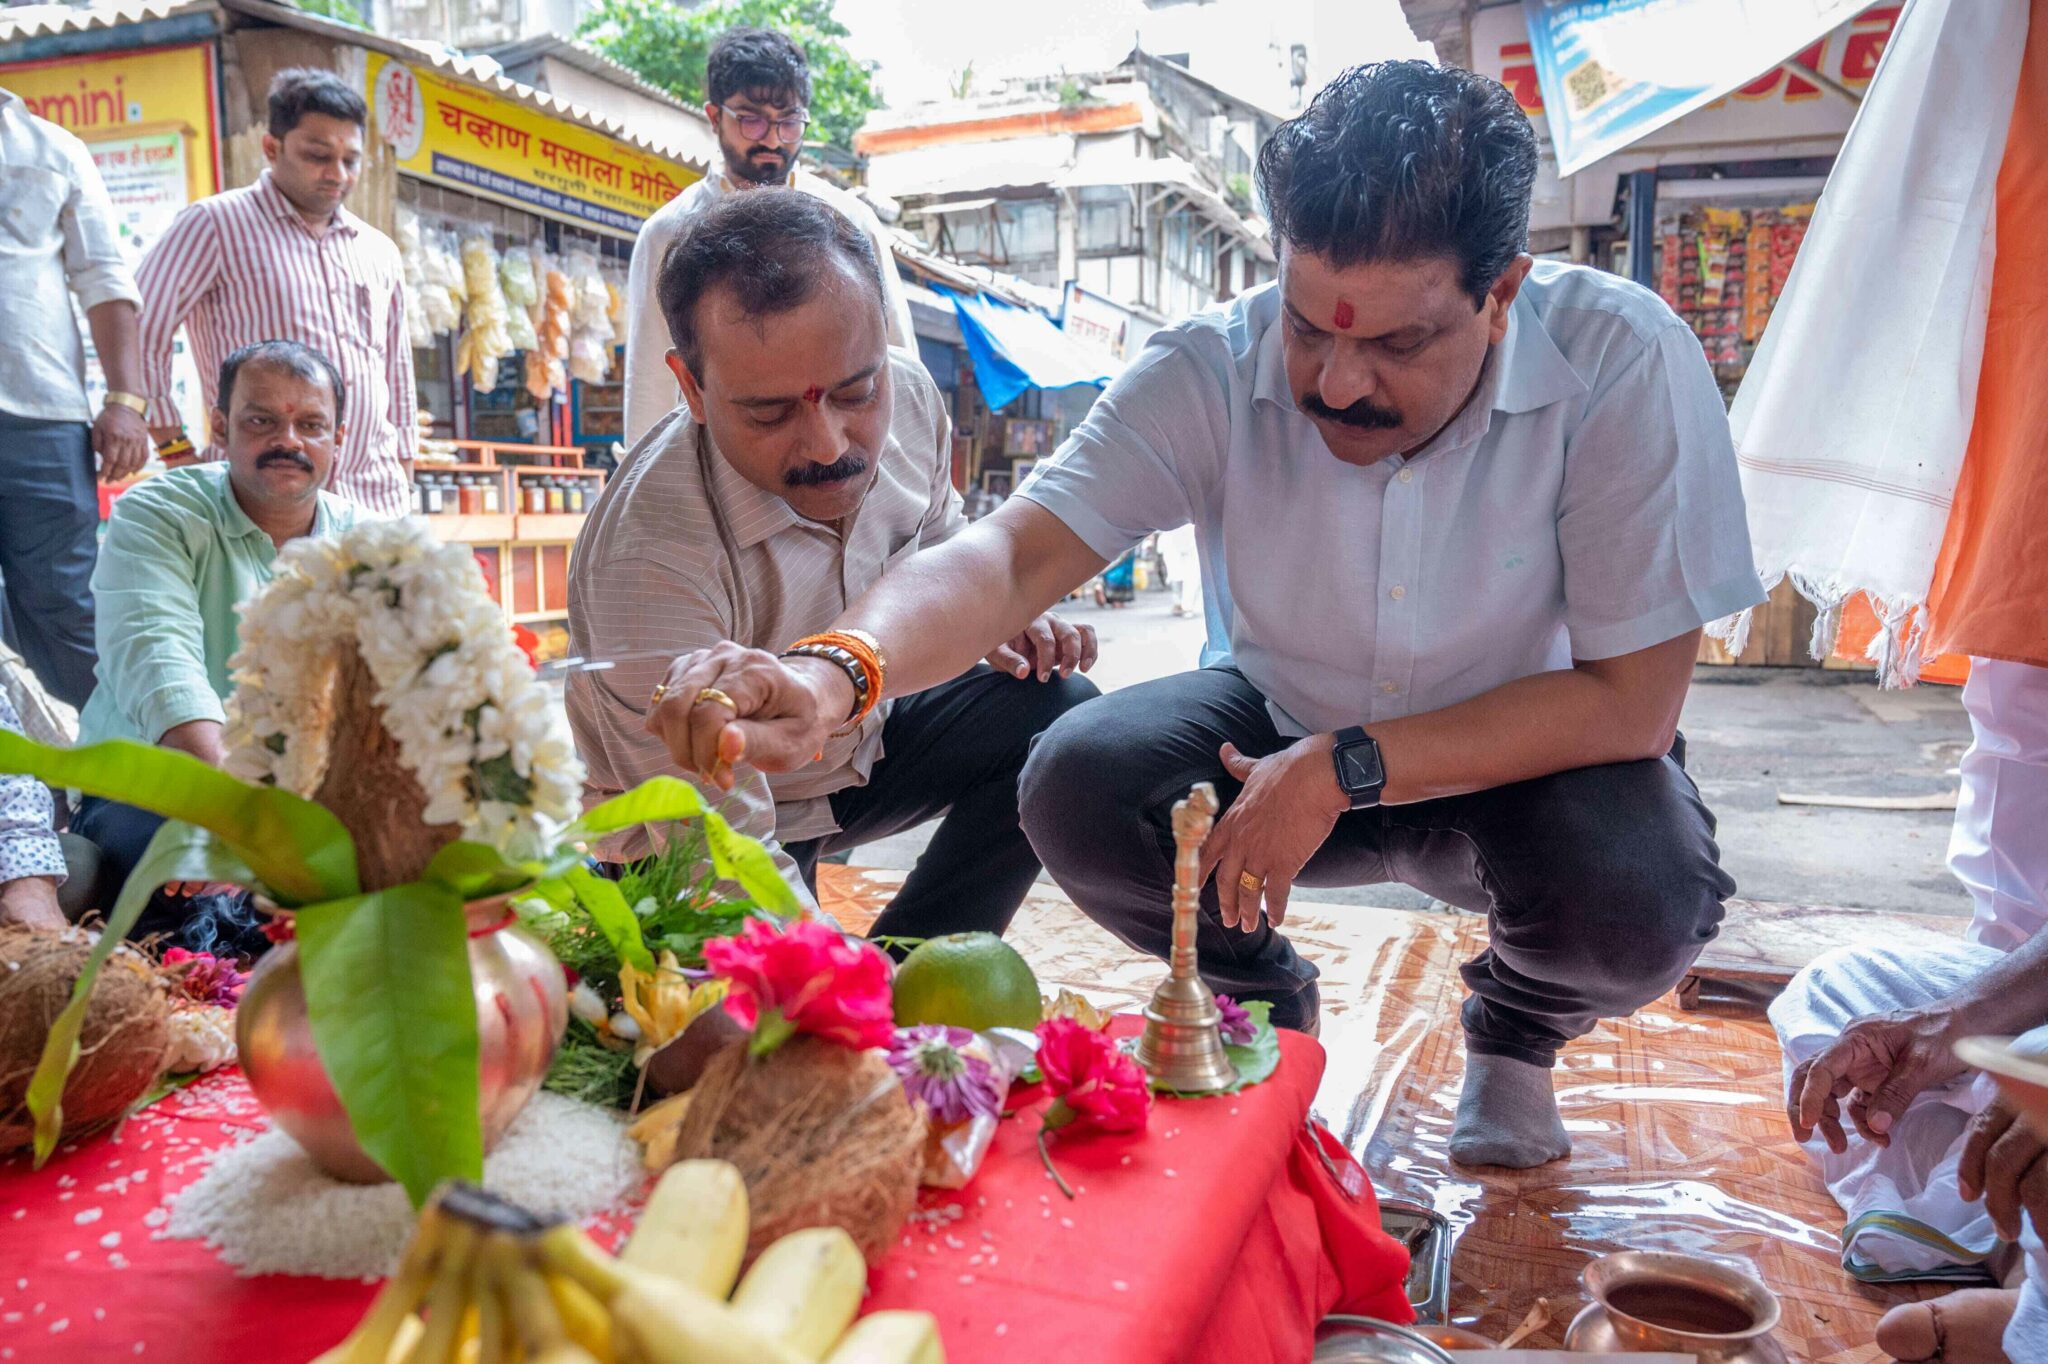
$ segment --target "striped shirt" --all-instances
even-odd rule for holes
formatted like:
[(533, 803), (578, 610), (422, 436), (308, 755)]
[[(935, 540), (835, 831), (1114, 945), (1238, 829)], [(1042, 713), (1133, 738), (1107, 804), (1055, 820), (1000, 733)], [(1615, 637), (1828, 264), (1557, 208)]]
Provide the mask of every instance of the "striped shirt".
[[(567, 592), (572, 653), (597, 658), (650, 649), (678, 656), (728, 640), (774, 652), (828, 625), (889, 567), (965, 527), (960, 497), (951, 484), (950, 422), (937, 389), (914, 357), (890, 351), (893, 409), (874, 482), (847, 530), (803, 519), (782, 498), (747, 481), (713, 448), (707, 429), (678, 407), (652, 430), (602, 492), (575, 547)], [(570, 676), (567, 699), (572, 731), (587, 770), (586, 799), (594, 804), (658, 774), (683, 776), (662, 741), (644, 730), (645, 701), (667, 670), (666, 662), (644, 662)], [(756, 838), (798, 842), (836, 830), (827, 795), (863, 783), (881, 756), (886, 703), (849, 736), (829, 742), (822, 760), (796, 772), (769, 776), (745, 767), (721, 810), (736, 827)], [(616, 837), (603, 852), (620, 861), (643, 855), (650, 847), (643, 827)], [(776, 845), (771, 849), (798, 893), (808, 898), (789, 859)]]
[[(314, 234), (265, 170), (255, 185), (209, 197), (185, 208), (145, 257), (136, 275), (143, 299), (140, 334), (153, 427), (180, 424), (171, 395), (172, 337), (181, 324), (187, 328), (209, 410), (217, 406), (217, 376), (222, 359), (242, 345), (268, 340), (296, 340), (319, 351), (335, 363), (346, 385), (345, 437), (337, 451), (328, 486), (371, 515), (394, 518), (411, 510), (411, 489), (403, 463), (413, 458), (417, 436), (415, 386), (400, 258), (394, 242), (343, 208), (323, 235)], [(217, 442), (203, 452), (208, 461), (225, 457)]]

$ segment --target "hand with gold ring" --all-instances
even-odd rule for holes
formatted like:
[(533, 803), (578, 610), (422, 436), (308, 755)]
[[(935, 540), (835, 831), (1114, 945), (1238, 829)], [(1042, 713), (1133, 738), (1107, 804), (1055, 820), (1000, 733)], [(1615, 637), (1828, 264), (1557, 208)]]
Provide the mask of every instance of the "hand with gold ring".
[(734, 786), (733, 764), (744, 758), (760, 771), (793, 771), (810, 760), (833, 725), (818, 713), (815, 691), (775, 654), (727, 641), (675, 658), (656, 693), (646, 721), (646, 730), (661, 739), (682, 771), (700, 776), (720, 790), (730, 791)]
[(1328, 837), (1339, 816), (1349, 808), (1348, 798), (1337, 785), (1331, 755), (1333, 735), (1306, 738), (1269, 756), (1253, 759), (1227, 743), (1220, 748), (1219, 794), (1240, 788), (1203, 846), (1202, 877), (1214, 874), (1219, 918), (1225, 927), (1251, 933), (1264, 921), (1277, 928), (1284, 922), (1293, 882)]

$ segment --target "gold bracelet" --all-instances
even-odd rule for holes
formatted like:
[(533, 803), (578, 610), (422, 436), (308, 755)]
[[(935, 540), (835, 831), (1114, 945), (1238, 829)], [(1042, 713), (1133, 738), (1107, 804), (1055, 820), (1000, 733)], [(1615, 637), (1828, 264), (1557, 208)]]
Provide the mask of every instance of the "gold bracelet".
[(104, 396), (103, 405), (113, 405), (126, 408), (141, 416), (145, 416), (148, 409), (148, 400), (144, 397), (130, 393), (109, 390)]

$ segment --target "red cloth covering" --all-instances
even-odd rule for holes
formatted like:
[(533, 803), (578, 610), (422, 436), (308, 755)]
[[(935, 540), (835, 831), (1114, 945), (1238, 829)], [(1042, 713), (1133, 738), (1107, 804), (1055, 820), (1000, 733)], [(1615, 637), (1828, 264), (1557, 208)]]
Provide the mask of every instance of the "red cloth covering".
[[(1125, 1363), (1298, 1361), (1309, 1356), (1314, 1323), (1329, 1312), (1363, 1312), (1405, 1322), (1405, 1252), (1379, 1230), (1377, 1206), (1362, 1172), (1327, 1132), (1316, 1136), (1304, 1120), (1324, 1062), (1314, 1040), (1282, 1033), (1283, 1063), (1271, 1080), (1233, 1097), (1160, 1101), (1145, 1133), (1120, 1138), (1065, 1132), (1053, 1139), (1055, 1161), (1080, 1196), (1069, 1202), (1046, 1177), (1035, 1150), (1037, 1096), (1001, 1127), (985, 1166), (965, 1191), (929, 1191), (897, 1250), (874, 1271), (868, 1306), (926, 1309), (936, 1314), (952, 1361), (1103, 1359)], [(0, 1358), (42, 1364), (117, 1361), (306, 1361), (342, 1338), (374, 1292), (362, 1283), (281, 1276), (239, 1277), (200, 1243), (154, 1239), (165, 1197), (199, 1177), (210, 1153), (262, 1126), (262, 1117), (237, 1072), (223, 1072), (136, 1115), (119, 1135), (63, 1150), (39, 1173), (19, 1157), (0, 1165)]]

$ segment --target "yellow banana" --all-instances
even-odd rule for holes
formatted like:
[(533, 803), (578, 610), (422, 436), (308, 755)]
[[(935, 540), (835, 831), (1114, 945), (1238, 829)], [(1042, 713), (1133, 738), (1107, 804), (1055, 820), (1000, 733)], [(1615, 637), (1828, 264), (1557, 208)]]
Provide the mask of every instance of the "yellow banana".
[(749, 1235), (749, 1202), (744, 1182), (735, 1166), (722, 1160), (689, 1160), (671, 1166), (661, 1176), (635, 1230), (618, 1258), (626, 1265), (665, 1277), (719, 1300), (730, 1294), (738, 1277)]
[(620, 1263), (596, 1246), (576, 1227), (564, 1224), (546, 1230), (540, 1241), (541, 1260), (550, 1271), (580, 1283), (610, 1311), (617, 1349), (632, 1352), (645, 1364), (812, 1364), (808, 1359), (723, 1303), (673, 1280)]
[(313, 1364), (383, 1364), (404, 1359), (415, 1339), (405, 1326), (423, 1327), (415, 1311), (437, 1274), (448, 1223), (437, 1207), (431, 1205), (422, 1213), (415, 1235), (402, 1256), (401, 1262), (348, 1338), (316, 1359)]
[(826, 1364), (944, 1364), (944, 1352), (935, 1318), (929, 1313), (909, 1311), (879, 1311), (858, 1320), (826, 1359)]
[(545, 1283), (570, 1340), (604, 1364), (616, 1364), (617, 1356), (613, 1341), (610, 1317), (602, 1305), (580, 1284), (555, 1274), (547, 1274)]
[(506, 1364), (512, 1357), (515, 1345), (502, 1282), (503, 1247), (511, 1243), (511, 1238), (500, 1231), (487, 1236), (477, 1255), (478, 1276), (475, 1290), (476, 1334), (476, 1364)]
[(475, 1259), (480, 1238), (476, 1227), (462, 1218), (449, 1218), (442, 1242), (440, 1262), (426, 1300), (426, 1328), (405, 1357), (406, 1364), (452, 1364), (467, 1320), (476, 1277)]
[(845, 1230), (835, 1226), (807, 1228), (781, 1237), (760, 1254), (733, 1295), (732, 1308), (738, 1316), (753, 1323), (808, 1360), (820, 1360), (846, 1330), (858, 1311), (866, 1286), (866, 1264), (855, 1242)]

